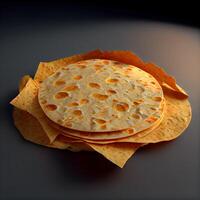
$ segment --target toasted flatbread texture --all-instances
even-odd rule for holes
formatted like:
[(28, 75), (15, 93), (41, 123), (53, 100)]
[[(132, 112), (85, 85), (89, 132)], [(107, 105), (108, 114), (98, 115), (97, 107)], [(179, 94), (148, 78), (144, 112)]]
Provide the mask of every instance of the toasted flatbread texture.
[[(161, 112), (158, 114), (159, 113), (155, 113), (146, 120), (152, 122), (153, 120), (154, 124), (150, 128), (146, 129), (135, 134), (133, 133), (131, 128), (126, 130), (109, 132), (93, 132), (95, 133), (89, 132), (76, 131), (74, 130), (65, 128), (56, 124), (52, 122), (51, 121), (51, 126), (54, 127), (62, 132), (62, 134), (67, 136), (69, 137), (82, 139), (85, 141), (92, 141), (92, 142), (101, 144), (106, 143), (112, 143), (116, 141), (119, 141), (126, 142), (130, 141), (130, 138), (139, 137), (137, 136), (141, 137), (144, 136), (149, 133), (159, 125), (164, 117), (164, 107), (166, 107), (164, 103), (163, 106), (158, 112)], [(157, 120), (155, 123), (155, 119), (158, 119), (158, 116), (160, 117), (159, 120)], [(140, 125), (143, 126), (143, 124)]]
[[(181, 135), (188, 126), (191, 120), (192, 115), (190, 103), (189, 103), (188, 99), (182, 98), (183, 96), (176, 92), (170, 91), (172, 90), (168, 88), (164, 88), (164, 94), (166, 101), (166, 110), (162, 120), (161, 123), (156, 126), (141, 132), (135, 135), (121, 139), (115, 140), (93, 140), (92, 142), (96, 144), (106, 144), (118, 142), (140, 143), (146, 143), (144, 144), (152, 143), (156, 143), (165, 141), (169, 141), (174, 139)], [(90, 140), (85, 140), (88, 141)]]
[(30, 78), (31, 80), (31, 76), (29, 75), (24, 75), (21, 79), (19, 85), (19, 89), (18, 87), (19, 91), (20, 93), (25, 86), (29, 80)]
[(59, 137), (54, 140), (52, 144), (50, 144), (50, 141), (46, 133), (40, 124), (37, 119), (27, 112), (19, 109), (18, 108), (14, 108), (13, 113), (14, 124), (20, 132), (23, 137), (27, 140), (37, 144), (49, 147), (61, 149), (67, 149), (71, 151), (77, 152), (78, 151), (85, 151), (92, 150), (89, 146), (81, 142), (74, 144), (73, 140), (65, 139), (65, 141), (60, 140)]
[[(39, 120), (44, 130), (46, 131), (49, 138), (52, 143), (58, 135), (62, 133), (65, 134), (61, 131), (63, 130), (56, 129), (52, 124), (53, 124), (44, 113), (41, 108), (38, 102), (37, 94), (38, 88), (38, 83), (31, 79), (30, 78), (26, 85), (16, 98), (14, 98), (11, 102), (11, 104), (20, 109), (28, 112), (33, 115), (33, 116)], [(69, 132), (74, 132), (73, 130), (69, 130)], [(109, 134), (105, 133), (104, 136), (108, 135)], [(82, 134), (80, 133), (79, 133), (80, 135)]]
[(105, 145), (97, 144), (89, 144), (93, 149), (101, 154), (106, 158), (121, 168), (122, 168), (130, 157), (136, 152), (138, 148), (142, 146), (142, 144), (126, 143), (117, 143), (113, 144), (109, 144)]
[(166, 84), (179, 93), (183, 98), (187, 98), (188, 97), (187, 93), (183, 90), (176, 84), (176, 80), (171, 76), (166, 73), (162, 68), (152, 63), (146, 63), (140, 58), (137, 55), (130, 51), (106, 51), (96, 50), (84, 54), (76, 55), (73, 56), (60, 59), (50, 62), (46, 63), (44, 62), (40, 63), (40, 64), (34, 78), (36, 81), (41, 82), (45, 79), (51, 74), (52, 74), (59, 69), (66, 66), (66, 65), (74, 63), (82, 60), (93, 59), (103, 59), (114, 60), (123, 63), (132, 65), (137, 67), (147, 72), (156, 78), (157, 81), (162, 85)]
[(18, 96), (14, 98), (11, 102), (12, 105), (20, 109), (28, 112), (31, 114), (40, 121), (41, 121), (43, 129), (46, 129), (47, 135), (49, 138), (50, 142), (53, 142), (55, 139), (59, 134), (59, 132), (53, 128), (48, 125), (48, 120), (46, 116), (42, 111), (38, 102), (38, 87), (39, 89), (37, 82), (31, 79), (29, 79), (27, 83)]
[(56, 138), (52, 144), (50, 144), (46, 132), (45, 132), (40, 124), (37, 119), (27, 112), (19, 109), (18, 108), (14, 108), (13, 116), (15, 125), (25, 139), (34, 143), (54, 148), (62, 149), (66, 149), (74, 152), (83, 151), (96, 151), (112, 162), (118, 166), (122, 168), (125, 164), (128, 159), (132, 156), (141, 145), (142, 144), (132, 144), (128, 143), (124, 144), (123, 143), (113, 144), (103, 144), (105, 145), (93, 144), (80, 142), (73, 141), (75, 140), (70, 141), (69, 139), (63, 138), (59, 136)]
[[(120, 167), (123, 167), (126, 162), (135, 152), (139, 147), (147, 144), (148, 143), (153, 143), (171, 140), (179, 136), (187, 127), (191, 119), (191, 108), (185, 92), (181, 87), (177, 85), (174, 78), (168, 75), (160, 68), (153, 64), (148, 64), (144, 62), (130, 51), (110, 51), (104, 52), (98, 50), (84, 54), (74, 56), (47, 63), (41, 63), (33, 80), (28, 77), (24, 78), (21, 84), (22, 85), (20, 94), (11, 102), (16, 108), (13, 113), (15, 124), (25, 139), (46, 146), (72, 150), (71, 144), (76, 146), (75, 151), (84, 150), (95, 150)], [(49, 76), (67, 65), (83, 60), (87, 60), (90, 59), (104, 59), (113, 60), (132, 65), (138, 67), (154, 76), (163, 88), (166, 105), (166, 112), (160, 124), (156, 128), (152, 127), (148, 130), (153, 130), (149, 133), (144, 135), (139, 135), (140, 132), (130, 137), (120, 139), (120, 142), (109, 144), (95, 144), (82, 140), (79, 138), (67, 137), (65, 134), (63, 140), (63, 131), (59, 132), (58, 130), (51, 126), (51, 122), (42, 111), (38, 102), (37, 97), (39, 85)], [(131, 138), (131, 142), (123, 141), (128, 138)], [(26, 127), (33, 127), (30, 129)]]
[(60, 125), (67, 128), (83, 131), (94, 132), (104, 132), (120, 130), (131, 128), (135, 134), (136, 133), (152, 126), (154, 122), (160, 118), (160, 116), (153, 121), (146, 121), (148, 117), (154, 114), (161, 106), (163, 99), (163, 94), (162, 89), (157, 81), (151, 75), (136, 67), (113, 61), (98, 59), (92, 59), (78, 62), (67, 66), (61, 69), (46, 79), (40, 84), (38, 97), (40, 105), (45, 113), (51, 120)]
[[(96, 151), (115, 164), (120, 167), (123, 167), (126, 162), (135, 152), (142, 144), (119, 144), (111, 145), (107, 144), (103, 145), (87, 143), (79, 140), (65, 137), (63, 139), (62, 135), (58, 135), (54, 141), (50, 143), (48, 135), (48, 128), (43, 129), (41, 125), (41, 118), (39, 118), (40, 121), (27, 112), (18, 108), (14, 108), (13, 115), (15, 125), (25, 139), (38, 144), (54, 148), (65, 149), (76, 152), (81, 151)], [(31, 90), (35, 88), (27, 85), (30, 80), (33, 85), (32, 79), (30, 77), (20, 88), (23, 90), (26, 86)], [(18, 106), (20, 107), (25, 108), (24, 106)], [(112, 156), (112, 151), (115, 151)], [(22, 84), (22, 81), (19, 83)]]
[[(167, 111), (164, 111), (162, 116), (158, 122), (156, 122), (156, 124), (150, 128), (144, 130), (134, 135), (123, 137), (121, 138), (109, 139), (110, 137), (109, 132), (107, 137), (107, 139), (100, 138), (98, 135), (98, 133), (94, 134), (94, 133), (92, 134), (88, 133), (88, 138), (86, 134), (83, 135), (82, 133), (84, 132), (80, 132), (76, 131), (76, 132), (74, 135), (70, 134), (71, 132), (62, 128), (61, 126), (54, 126), (59, 130), (63, 132), (61, 133), (63, 136), (64, 137), (70, 137), (76, 139), (80, 139), (84, 141), (89, 143), (100, 144), (107, 144), (123, 142), (135, 143), (135, 142), (137, 143), (138, 138), (144, 137), (145, 136), (149, 134), (155, 129), (159, 126), (164, 118), (164, 113)], [(115, 131), (121, 135), (122, 137), (122, 132), (125, 136), (125, 131)], [(165, 105), (163, 109), (166, 110), (166, 106)], [(110, 134), (113, 134), (115, 132), (110, 132)], [(76, 136), (79, 135), (80, 137)], [(116, 134), (115, 136), (117, 136)], [(104, 136), (105, 138), (105, 135)]]

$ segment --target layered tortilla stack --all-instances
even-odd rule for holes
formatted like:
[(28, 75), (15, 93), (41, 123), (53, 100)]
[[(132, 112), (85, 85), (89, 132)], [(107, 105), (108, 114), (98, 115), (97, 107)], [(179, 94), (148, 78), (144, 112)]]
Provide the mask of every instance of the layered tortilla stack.
[(38, 144), (61, 149), (67, 149), (73, 151), (96, 151), (120, 167), (123, 167), (126, 162), (135, 152), (138, 148), (150, 143), (155, 143), (174, 139), (180, 135), (188, 125), (191, 119), (191, 108), (188, 100), (188, 96), (182, 88), (176, 84), (175, 79), (170, 76), (159, 67), (151, 63), (145, 63), (130, 51), (108, 51), (104, 52), (97, 50), (85, 54), (69, 57), (46, 63), (40, 63), (35, 75), (34, 79), (27, 75), (22, 78), (19, 85), (19, 95), (10, 102), (15, 106), (13, 115), (15, 124), (24, 138), (30, 141)]

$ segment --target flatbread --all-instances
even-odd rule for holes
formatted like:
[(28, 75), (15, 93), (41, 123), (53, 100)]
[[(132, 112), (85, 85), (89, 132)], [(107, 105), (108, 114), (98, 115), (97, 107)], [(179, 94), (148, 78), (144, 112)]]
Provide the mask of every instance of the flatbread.
[(177, 85), (176, 82), (175, 78), (166, 73), (162, 68), (157, 65), (154, 64), (149, 62), (146, 63), (140, 58), (137, 55), (130, 51), (123, 50), (107, 51), (95, 50), (83, 54), (75, 55), (69, 57), (63, 58), (49, 62), (41, 62), (38, 67), (38, 68), (34, 77), (34, 80), (38, 81), (40, 83), (50, 75), (52, 74), (61, 68), (66, 66), (66, 65), (74, 63), (80, 61), (90, 59), (105, 59), (119, 61), (119, 62), (129, 64), (137, 67), (147, 72), (156, 78), (156, 79), (160, 84), (161, 86), (166, 85), (167, 85), (181, 96), (184, 98), (188, 98), (188, 94)]
[[(121, 143), (108, 145), (107, 144), (103, 145), (87, 143), (76, 139), (69, 138), (65, 136), (64, 139), (62, 135), (57, 135), (56, 139), (52, 143), (49, 139), (48, 134), (48, 128), (43, 129), (41, 125), (43, 123), (43, 119), (39, 121), (29, 113), (23, 110), (17, 109), (19, 108), (14, 108), (13, 112), (13, 116), (15, 125), (25, 139), (34, 143), (49, 147), (61, 149), (66, 149), (74, 152), (83, 151), (96, 151), (112, 162), (118, 166), (122, 168), (130, 157), (134, 154), (139, 147), (144, 144), (119, 144)], [(33, 83), (31, 77), (24, 76), (20, 82), (19, 86), (19, 90), (22, 91), (28, 83)], [(31, 86), (29, 90), (33, 89)], [(27, 106), (26, 102), (25, 103)]]
[[(107, 133), (107, 136), (105, 140), (105, 136), (104, 134), (104, 139), (99, 137), (102, 135), (96, 134), (90, 134), (86, 135), (80, 134), (84, 132), (81, 132), (76, 131), (76, 133), (72, 134), (68, 133), (70, 132), (68, 131), (59, 126), (56, 126), (55, 128), (61, 131), (62, 136), (67, 138), (71, 137), (69, 138), (79, 139), (86, 142), (96, 144), (109, 144), (121, 142), (125, 142), (134, 143), (135, 139), (143, 137), (149, 134), (160, 125), (164, 117), (164, 115), (165, 111), (164, 111), (160, 119), (160, 120), (155, 123), (154, 126), (151, 127), (135, 134), (130, 136), (129, 134), (128, 136), (128, 131), (115, 131), (119, 134), (114, 135), (115, 132), (111, 132)], [(166, 109), (166, 106), (164, 106), (164, 110)], [(80, 135), (80, 137), (78, 136), (76, 135)], [(112, 139), (109, 138), (114, 138)], [(121, 135), (121, 139), (120, 137)]]
[(190, 103), (189, 103), (188, 99), (182, 98), (183, 96), (176, 92), (174, 92), (169, 88), (165, 87), (164, 90), (164, 95), (166, 102), (166, 111), (164, 112), (164, 116), (160, 123), (157, 127), (153, 127), (144, 131), (138, 133), (138, 134), (128, 137), (122, 139), (110, 140), (84, 140), (88, 142), (91, 141), (92, 143), (99, 144), (107, 144), (119, 142), (136, 143), (142, 143), (146, 144), (151, 143), (156, 143), (165, 141), (169, 141), (174, 139), (181, 135), (188, 126), (191, 120), (192, 115)]
[[(48, 135), (43, 129), (40, 123), (37, 119), (27, 112), (18, 108), (14, 107), (13, 111), (13, 115), (14, 123), (16, 127), (24, 138), (25, 139), (34, 143), (45, 146), (54, 148), (63, 149), (67, 149), (74, 152), (83, 151), (92, 151), (93, 149), (81, 141), (77, 139), (74, 139), (66, 137), (65, 138), (64, 142), (61, 134), (61, 137), (58, 135), (54, 141), (50, 144), (50, 141)], [(31, 78), (29, 75), (26, 75), (21, 78), (19, 85), (19, 92), (21, 92), (27, 84), (28, 82)]]
[(126, 129), (131, 127), (134, 133), (136, 133), (150, 127), (154, 123), (147, 122), (146, 119), (157, 111), (160, 107), (163, 100), (163, 95), (162, 88), (153, 76), (136, 67), (118, 62), (108, 60), (96, 59), (85, 60), (66, 66), (47, 78), (40, 84), (38, 97), (40, 105), (46, 115), (53, 121), (61, 126), (75, 130), (91, 132), (106, 132)]
[[(89, 132), (76, 131), (71, 129), (68, 129), (58, 125), (55, 123), (51, 122), (51, 126), (62, 132), (62, 134), (67, 136), (68, 137), (82, 139), (85, 141), (91, 141), (95, 143), (101, 143), (99, 144), (106, 143), (112, 143), (123, 138), (125, 139), (123, 141), (127, 140), (124, 138), (135, 136), (139, 136), (141, 137), (147, 134), (152, 130), (156, 128), (161, 122), (164, 116), (165, 103), (164, 101), (161, 107), (158, 111), (151, 116), (146, 119), (146, 123), (147, 122), (149, 121), (151, 124), (153, 120), (153, 125), (149, 128), (139, 132), (135, 134), (136, 133), (133, 133), (131, 128), (129, 129), (119, 131), (107, 132), (100, 132), (102, 133), (97, 132), (93, 133)], [(146, 124), (138, 124), (138, 126), (146, 126)], [(155, 119), (159, 119), (157, 120), (155, 122)]]
[(48, 140), (47, 134), (43, 129), (37, 119), (27, 112), (16, 108), (14, 108), (13, 115), (15, 125), (20, 132), (23, 137), (27, 140), (37, 144), (53, 148), (64, 149), (69, 150), (74, 152), (83, 151), (96, 151), (112, 162), (118, 166), (122, 168), (130, 157), (132, 156), (141, 145), (142, 144), (116, 144), (106, 145), (92, 144), (74, 141), (69, 141), (69, 139), (62, 139), (64, 138), (58, 136), (53, 142), (51, 145), (49, 142), (49, 138)]
[[(175, 79), (170, 76), (157, 66), (153, 64), (149, 64), (145, 63), (135, 55), (128, 51), (121, 51), (101, 52), (99, 50), (58, 60), (48, 63), (42, 63), (40, 64), (35, 76), (34, 81), (28, 77), (24, 77), (20, 84), (20, 94), (10, 103), (19, 108), (15, 108), (13, 115), (16, 127), (18, 128), (24, 138), (35, 143), (55, 148), (66, 149), (77, 151), (84, 150), (95, 150), (120, 167), (123, 167), (126, 162), (135, 152), (138, 148), (149, 143), (153, 143), (172, 140), (179, 136), (187, 127), (191, 119), (191, 107), (189, 102), (187, 99), (187, 94), (181, 87), (176, 84)], [(68, 64), (83, 60), (92, 59), (94, 58), (114, 60), (129, 64), (134, 65), (148, 72), (154, 76), (162, 87), (164, 92), (164, 98), (166, 102), (166, 113), (163, 119), (159, 125), (155, 123), (153, 126), (130, 137), (115, 140), (116, 143), (110, 144), (95, 144), (76, 138), (68, 137), (51, 126), (51, 121), (42, 111), (39, 105), (37, 98), (38, 87), (47, 77)], [(34, 117), (29, 113), (33, 113)], [(147, 134), (142, 135), (143, 132)]]
[[(37, 96), (38, 84), (34, 80), (30, 79), (29, 79), (26, 85), (16, 98), (11, 101), (11, 104), (18, 108), (28, 112), (33, 115), (33, 116), (39, 120), (44, 130), (46, 130), (46, 131), (51, 142), (53, 142), (58, 135), (62, 133), (63, 134), (65, 134), (63, 130), (58, 128), (54, 128), (54, 123), (44, 114), (40, 106), (39, 105)], [(116, 139), (123, 138), (129, 136), (133, 134), (134, 133), (130, 132), (131, 129), (124, 131), (111, 132), (107, 133), (108, 132), (103, 132), (100, 134), (93, 134), (90, 136), (86, 134), (86, 132), (75, 131), (68, 129), (67, 133), (69, 137), (70, 136), (69, 134), (70, 132), (72, 136), (81, 136), (81, 138), (90, 139), (90, 138), (99, 140), (106, 139)]]

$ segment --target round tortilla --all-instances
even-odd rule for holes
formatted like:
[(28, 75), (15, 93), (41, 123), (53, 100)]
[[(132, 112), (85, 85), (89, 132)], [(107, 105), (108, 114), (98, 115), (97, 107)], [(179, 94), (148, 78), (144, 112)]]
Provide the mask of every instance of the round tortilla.
[[(131, 128), (134, 134), (148, 128), (154, 124), (160, 117), (158, 110), (160, 109), (163, 101), (164, 101), (162, 89), (156, 79), (151, 75), (138, 68), (131, 65), (120, 63), (115, 61), (98, 59), (91, 59), (82, 61), (68, 65), (57, 71), (42, 82), (39, 89), (38, 97), (40, 105), (46, 115), (54, 122), (59, 125), (69, 129), (95, 133), (96, 132), (106, 132), (117, 131)], [(157, 114), (154, 120), (150, 123), (147, 121), (149, 117), (154, 115), (156, 112)]]
[[(164, 116), (165, 104), (164, 102), (162, 106), (156, 113), (155, 113), (146, 120), (146, 122), (154, 124), (149, 128), (144, 130), (137, 133), (134, 133), (131, 128), (129, 129), (119, 131), (107, 132), (94, 132), (96, 133), (87, 132), (77, 131), (70, 129), (65, 128), (56, 124), (57, 123), (49, 122), (49, 125), (53, 127), (59, 131), (61, 131), (60, 133), (65, 136), (68, 137), (76, 138), (77, 139), (81, 139), (87, 142), (92, 142), (101, 144), (102, 143), (111, 143), (117, 140), (124, 139), (128, 137), (137, 136), (135, 137), (140, 136), (140, 137), (144, 136), (150, 132), (158, 126), (161, 122)], [(160, 117), (159, 120), (155, 121), (154, 120), (154, 119), (158, 119), (158, 115)], [(143, 125), (146, 126), (144, 124), (139, 125), (141, 126), (140, 129)], [(152, 123), (152, 119), (153, 121), (155, 123)]]
[(94, 140), (87, 140), (85, 141), (97, 144), (105, 144), (122, 142), (135, 143), (141, 143), (146, 144), (151, 143), (155, 143), (172, 140), (180, 136), (188, 126), (190, 122), (192, 117), (192, 113), (190, 104), (188, 100), (189, 99), (182, 98), (182, 96), (176, 92), (166, 87), (167, 88), (163, 88), (166, 102), (165, 112), (160, 124), (159, 125), (138, 133), (139, 134), (133, 135), (133, 136), (120, 139), (112, 140), (98, 140), (100, 141)]

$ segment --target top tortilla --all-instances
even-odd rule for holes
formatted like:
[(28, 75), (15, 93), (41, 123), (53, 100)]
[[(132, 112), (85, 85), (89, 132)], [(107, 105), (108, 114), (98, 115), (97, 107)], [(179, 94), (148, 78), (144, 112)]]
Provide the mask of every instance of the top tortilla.
[[(143, 124), (147, 118), (157, 112), (160, 108), (164, 98), (161, 86), (153, 76), (142, 70), (134, 66), (117, 62), (115, 61), (99, 59), (93, 59), (81, 61), (68, 65), (57, 71), (42, 82), (39, 89), (38, 97), (40, 105), (46, 115), (53, 121), (59, 125), (68, 128), (81, 131), (96, 132), (106, 132), (138, 127), (139, 124)], [(148, 126), (152, 126), (151, 122)]]

